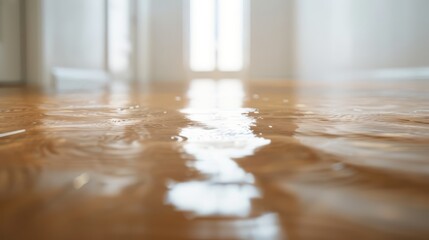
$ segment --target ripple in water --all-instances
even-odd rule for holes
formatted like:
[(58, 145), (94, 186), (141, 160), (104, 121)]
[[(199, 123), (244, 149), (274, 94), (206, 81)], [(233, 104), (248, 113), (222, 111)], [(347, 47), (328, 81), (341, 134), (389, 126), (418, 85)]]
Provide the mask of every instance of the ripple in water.
[(205, 178), (184, 182), (174, 182), (170, 183), (166, 201), (180, 210), (192, 212), (194, 216), (215, 216), (246, 217), (252, 214), (252, 200), (260, 196), (259, 190), (254, 184), (254, 177), (239, 166), (235, 160), (253, 154), (256, 149), (269, 144), (271, 141), (257, 136), (252, 132), (251, 127), (255, 124), (255, 120), (247, 114), (256, 110), (252, 109), (241, 108), (244, 95), (241, 82), (237, 80), (221, 80), (217, 82), (213, 80), (194, 80), (191, 84), (188, 95), (190, 102), (188, 107), (182, 110), (193, 124), (181, 130), (180, 135), (187, 139), (183, 145), (184, 152), (195, 158), (187, 165), (198, 171)]

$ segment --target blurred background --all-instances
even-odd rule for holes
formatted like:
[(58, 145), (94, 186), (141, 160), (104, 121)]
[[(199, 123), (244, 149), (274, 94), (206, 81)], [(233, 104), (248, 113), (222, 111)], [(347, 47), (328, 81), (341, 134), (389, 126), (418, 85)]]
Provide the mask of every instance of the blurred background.
[(145, 82), (168, 81), (182, 81), (195, 78), (239, 78), (255, 80), (280, 79), (324, 80), (351, 79), (412, 79), (429, 77), (429, 1), (423, 0), (221, 0), (0, 0), (0, 84), (20, 83), (49, 87), (66, 87), (78, 84), (89, 85), (104, 83), (112, 80)]

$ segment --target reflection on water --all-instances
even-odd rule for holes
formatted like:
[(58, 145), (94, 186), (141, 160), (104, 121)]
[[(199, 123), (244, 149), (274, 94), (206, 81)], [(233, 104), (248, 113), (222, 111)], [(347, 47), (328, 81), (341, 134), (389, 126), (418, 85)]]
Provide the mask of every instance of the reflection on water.
[(12, 131), (10, 132), (0, 133), (0, 137), (5, 137), (17, 134), (23, 133), (27, 130), (23, 129), (21, 130)]
[(429, 86), (427, 82), (343, 83), (332, 85), (325, 83), (298, 84), (290, 81), (247, 82), (245, 87), (237, 80), (203, 80), (194, 81), (189, 85), (168, 83), (137, 89), (133, 86), (119, 86), (92, 93), (77, 93), (43, 94), (22, 89), (0, 89), (0, 239), (11, 239), (206, 239), (286, 239), (326, 239), (429, 239), (428, 149), (429, 140), (428, 119)]
[[(301, 99), (306, 103), (303, 109), (307, 114), (297, 120), (300, 126), (295, 135), (302, 143), (342, 157), (342, 161), (352, 165), (371, 167), (375, 169), (389, 170), (407, 174), (411, 173), (423, 176), (429, 176), (429, 168), (420, 166), (427, 163), (428, 140), (429, 136), (428, 125), (428, 115), (424, 112), (429, 106), (427, 88), (423, 82), (420, 90), (414, 89), (413, 84), (404, 82), (399, 90), (389, 84), (384, 84), (381, 89), (370, 85), (355, 86), (351, 91), (350, 86), (332, 85), (316, 93), (302, 88), (300, 95)], [(328, 136), (331, 141), (325, 141)]]
[(191, 82), (188, 94), (189, 100), (189, 106), (181, 111), (194, 123), (180, 131), (180, 135), (187, 139), (183, 146), (184, 152), (192, 156), (195, 160), (189, 161), (188, 165), (204, 175), (204, 179), (198, 179), (191, 181), (171, 184), (167, 199), (167, 201), (182, 210), (190, 211), (199, 216), (212, 216), (216, 215), (229, 216), (246, 216), (251, 212), (251, 200), (259, 196), (259, 191), (254, 185), (254, 178), (252, 174), (246, 172), (236, 163), (236, 159), (251, 155), (258, 148), (270, 143), (270, 140), (258, 137), (252, 132), (251, 128), (255, 123), (255, 119), (247, 114), (256, 110), (243, 107), (244, 90), (240, 80), (221, 80), (199, 79)]

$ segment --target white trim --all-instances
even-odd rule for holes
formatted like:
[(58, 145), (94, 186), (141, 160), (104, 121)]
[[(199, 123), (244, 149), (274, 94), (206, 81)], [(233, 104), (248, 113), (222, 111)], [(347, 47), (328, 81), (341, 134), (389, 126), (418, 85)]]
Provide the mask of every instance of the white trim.
[(96, 81), (109, 79), (109, 74), (107, 71), (96, 69), (91, 69), (73, 68), (69, 68), (57, 67), (52, 69), (52, 74), (55, 80), (66, 79), (81, 79), (94, 80)]
[(107, 84), (111, 78), (110, 74), (106, 70), (93, 69), (71, 68), (67, 68), (57, 67), (52, 69), (52, 78), (53, 80), (52, 87), (57, 90), (75, 90), (82, 89), (80, 90), (91, 89), (96, 89), (103, 86)]
[(429, 67), (418, 67), (412, 68), (383, 68), (368, 70), (353, 71), (333, 74), (329, 74), (321, 78), (328, 80), (408, 80), (429, 79)]

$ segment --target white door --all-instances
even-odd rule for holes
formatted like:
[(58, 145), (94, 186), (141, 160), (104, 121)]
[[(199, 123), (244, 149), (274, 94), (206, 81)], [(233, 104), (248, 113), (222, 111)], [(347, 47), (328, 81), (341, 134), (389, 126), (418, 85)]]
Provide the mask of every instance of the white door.
[(20, 29), (21, 21), (20, 14), (21, 4), (21, 0), (0, 0), (0, 83), (11, 82), (19, 82), (22, 78), (21, 67), (21, 27)]

